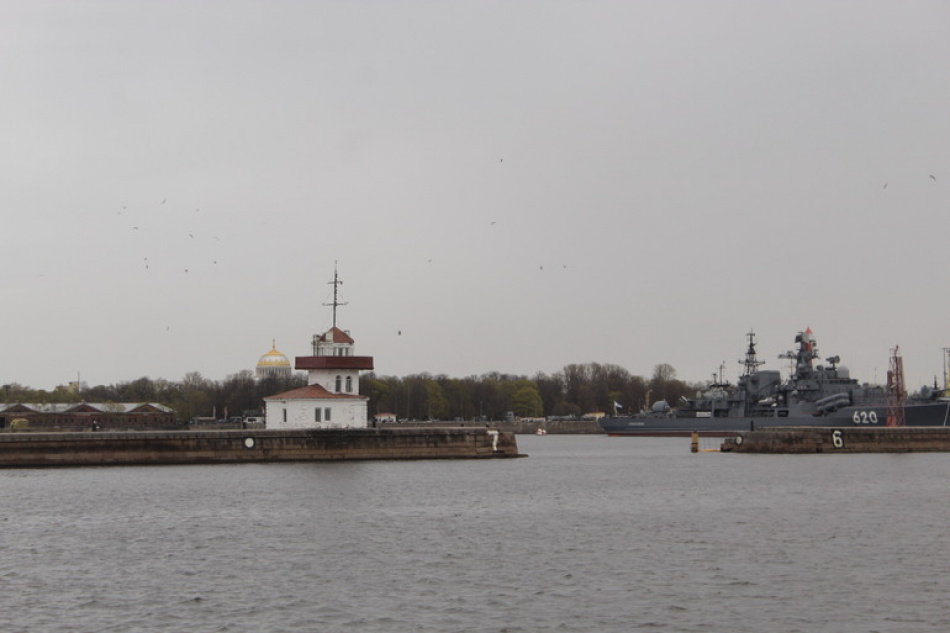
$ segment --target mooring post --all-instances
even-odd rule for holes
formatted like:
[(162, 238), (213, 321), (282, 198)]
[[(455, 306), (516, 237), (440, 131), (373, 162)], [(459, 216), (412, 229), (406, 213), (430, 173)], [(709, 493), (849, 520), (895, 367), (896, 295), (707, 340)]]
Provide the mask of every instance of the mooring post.
[(693, 431), (691, 437), (691, 453), (699, 453), (699, 435), (697, 431)]

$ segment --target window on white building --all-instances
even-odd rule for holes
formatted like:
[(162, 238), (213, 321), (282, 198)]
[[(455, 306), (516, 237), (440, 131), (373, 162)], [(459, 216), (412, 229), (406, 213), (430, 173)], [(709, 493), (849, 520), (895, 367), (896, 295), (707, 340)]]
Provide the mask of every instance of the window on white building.
[(347, 375), (346, 380), (346, 392), (351, 394), (353, 389), (352, 384), (352, 377)]
[(335, 390), (337, 393), (341, 392), (342, 388), (342, 381), (341, 376), (337, 375), (335, 381)]
[(287, 421), (287, 411), (285, 407), (282, 411), (283, 421), (285, 424)]
[(321, 410), (319, 407), (314, 409), (314, 421), (317, 422), (321, 422)]
[(325, 421), (329, 422), (331, 419), (331, 409), (327, 407), (324, 411), (324, 415)]

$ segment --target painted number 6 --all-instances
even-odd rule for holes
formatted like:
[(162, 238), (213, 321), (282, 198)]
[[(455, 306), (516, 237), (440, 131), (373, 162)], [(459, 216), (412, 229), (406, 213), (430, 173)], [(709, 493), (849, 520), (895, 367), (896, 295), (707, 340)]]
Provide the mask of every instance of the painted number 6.
[(844, 445), (840, 430), (835, 430), (832, 434), (832, 443), (835, 448), (843, 448), (843, 444)]

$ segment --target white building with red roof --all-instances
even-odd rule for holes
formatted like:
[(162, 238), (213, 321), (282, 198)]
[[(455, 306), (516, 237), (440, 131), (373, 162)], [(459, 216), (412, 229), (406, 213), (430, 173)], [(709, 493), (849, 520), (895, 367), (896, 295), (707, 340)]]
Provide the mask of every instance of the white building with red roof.
[(295, 369), (308, 371), (308, 385), (303, 387), (265, 398), (266, 428), (273, 429), (363, 428), (368, 426), (367, 405), (368, 397), (359, 394), (360, 371), (374, 369), (373, 357), (354, 355), (354, 341), (347, 332), (334, 326), (324, 334), (313, 336), (312, 356), (295, 357)]
[(275, 429), (366, 428), (369, 424), (367, 410), (368, 397), (359, 394), (360, 370), (374, 370), (373, 357), (354, 355), (354, 340), (349, 334), (336, 326), (337, 307), (346, 304), (338, 301), (338, 289), (341, 284), (335, 266), (332, 284), (334, 288), (332, 304), (333, 310), (333, 327), (322, 335), (314, 335), (312, 341), (312, 356), (296, 357), (295, 369), (308, 371), (308, 386), (264, 398), (266, 428)]

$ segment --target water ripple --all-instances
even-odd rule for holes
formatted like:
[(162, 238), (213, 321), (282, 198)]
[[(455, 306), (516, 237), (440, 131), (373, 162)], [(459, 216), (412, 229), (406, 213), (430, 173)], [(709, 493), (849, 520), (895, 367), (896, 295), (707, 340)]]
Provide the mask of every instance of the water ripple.
[(758, 631), (943, 631), (950, 628), (950, 607), (944, 603), (940, 580), (950, 572), (950, 550), (942, 546), (943, 528), (950, 520), (945, 483), (950, 465), (941, 455), (780, 456), (690, 455), (687, 440), (533, 436), (518, 439), (529, 459), (494, 462), (393, 462), (0, 471), (3, 556), (0, 560), (0, 631), (128, 632), (178, 631), (235, 633), (337, 631), (501, 632)]

